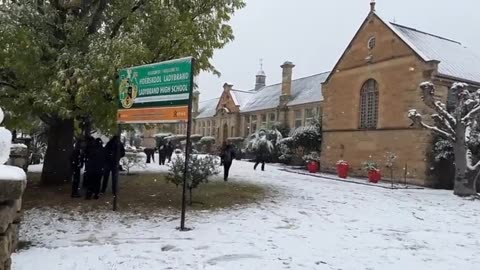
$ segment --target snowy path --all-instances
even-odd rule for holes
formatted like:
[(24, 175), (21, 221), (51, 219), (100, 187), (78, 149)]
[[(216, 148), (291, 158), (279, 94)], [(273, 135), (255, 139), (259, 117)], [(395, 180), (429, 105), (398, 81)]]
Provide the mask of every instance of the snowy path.
[(237, 161), (232, 168), (232, 181), (256, 181), (271, 185), (281, 192), (279, 196), (262, 204), (239, 210), (225, 212), (189, 214), (187, 224), (195, 229), (190, 232), (179, 232), (173, 229), (178, 223), (177, 216), (165, 215), (148, 219), (107, 213), (82, 218), (45, 210), (35, 210), (27, 213), (23, 224), (22, 239), (42, 244), (14, 255), (14, 270), (42, 269), (55, 270), (70, 269), (74, 270), (103, 269), (129, 270), (134, 269), (263, 269), (380, 269), (458, 269), (467, 270), (480, 269), (480, 202), (456, 198), (448, 191), (422, 190), (388, 190), (327, 180), (285, 172), (267, 165), (267, 172), (253, 171), (252, 164)]

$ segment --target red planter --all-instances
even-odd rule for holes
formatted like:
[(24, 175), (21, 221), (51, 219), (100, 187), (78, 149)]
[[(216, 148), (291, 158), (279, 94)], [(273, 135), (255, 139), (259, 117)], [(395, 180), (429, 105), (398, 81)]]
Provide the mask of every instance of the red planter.
[(315, 161), (311, 161), (307, 164), (307, 168), (310, 173), (317, 173), (319, 170), (319, 162)]
[(371, 170), (368, 172), (368, 176), (369, 182), (374, 183), (378, 183), (381, 179), (381, 177), (380, 170)]
[(346, 163), (339, 163), (341, 164), (337, 164), (337, 173), (340, 178), (342, 178), (346, 179), (348, 176), (349, 165)]

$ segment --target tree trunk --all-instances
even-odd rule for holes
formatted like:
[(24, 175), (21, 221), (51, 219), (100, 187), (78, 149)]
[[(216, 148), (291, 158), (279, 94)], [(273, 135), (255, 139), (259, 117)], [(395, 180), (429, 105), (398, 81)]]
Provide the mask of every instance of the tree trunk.
[(454, 189), (454, 193), (455, 195), (464, 197), (465, 196), (470, 196), (475, 195), (477, 194), (476, 187), (476, 180), (478, 172), (476, 171), (468, 171), (468, 172), (462, 175), (457, 174), (455, 178)]
[(467, 145), (465, 139), (465, 126), (460, 120), (456, 120), (459, 121), (455, 129), (456, 133), (456, 140), (453, 145), (454, 150), (455, 162), (455, 175), (454, 190), (454, 194), (458, 196), (470, 196), (476, 194), (476, 183), (477, 172), (469, 170), (468, 164), (467, 153)]
[(192, 191), (194, 189), (190, 188), (189, 189), (189, 205), (191, 206), (193, 204)]
[(71, 172), (71, 155), (73, 148), (74, 127), (74, 123), (73, 119), (66, 119), (64, 120), (56, 120), (53, 125), (49, 125), (48, 138), (48, 143), (41, 179), (42, 184), (53, 185), (61, 184), (70, 180)]

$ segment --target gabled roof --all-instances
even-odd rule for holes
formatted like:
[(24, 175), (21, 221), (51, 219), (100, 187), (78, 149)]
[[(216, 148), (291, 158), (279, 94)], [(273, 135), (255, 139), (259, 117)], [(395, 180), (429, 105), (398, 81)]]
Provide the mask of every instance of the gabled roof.
[(450, 77), (473, 82), (480, 83), (480, 56), (468, 48), (464, 46), (459, 42), (424, 32), (408, 27), (393, 23), (387, 23), (388, 26), (419, 55), (426, 61), (430, 61), (434, 60), (440, 62), (438, 68), (438, 74)]
[[(271, 109), (275, 108), (279, 105), (281, 93), (282, 84), (280, 83), (275, 85), (265, 86), (257, 91), (253, 90), (248, 91), (236, 90), (231, 90), (230, 93), (235, 105), (240, 106), (240, 113)], [(286, 105), (291, 106), (319, 102), (323, 100), (323, 96), (321, 90), (322, 84), (328, 76), (329, 72), (322, 73), (294, 80), (292, 80), (292, 100)], [(199, 103), (199, 114), (196, 119), (214, 117), (216, 113), (216, 109), (220, 98), (216, 98), (208, 100)]]
[[(322, 73), (294, 80), (292, 80), (292, 100), (286, 105), (291, 106), (309, 103), (319, 102), (323, 100), (321, 89), (321, 85), (328, 76), (329, 72)], [(256, 91), (252, 91), (255, 93), (245, 105), (240, 112), (249, 112), (276, 108), (279, 104), (282, 84), (280, 83), (274, 85), (266, 86)]]
[(252, 96), (253, 97), (255, 93), (256, 92), (249, 91), (235, 90), (231, 90), (230, 93), (234, 102), (237, 107), (238, 105), (241, 111), (247, 103), (248, 103)]
[(199, 115), (196, 117), (197, 119), (202, 118), (206, 118), (213, 117), (216, 113), (216, 108), (220, 98), (213, 98), (215, 99), (211, 99), (199, 102)]
[[(480, 84), (480, 57), (471, 50), (465, 47), (459, 42), (404, 26), (384, 20), (375, 12), (368, 15), (354, 36), (344, 52), (335, 65), (333, 71), (337, 71), (337, 67), (353, 42), (362, 29), (364, 25), (372, 15), (377, 18), (393, 31), (395, 35), (399, 37), (405, 44), (411, 48), (418, 57), (424, 61), (439, 61), (438, 72), (440, 76), (444, 76), (467, 82), (472, 82)], [(335, 72), (332, 72), (325, 81), (328, 81)]]

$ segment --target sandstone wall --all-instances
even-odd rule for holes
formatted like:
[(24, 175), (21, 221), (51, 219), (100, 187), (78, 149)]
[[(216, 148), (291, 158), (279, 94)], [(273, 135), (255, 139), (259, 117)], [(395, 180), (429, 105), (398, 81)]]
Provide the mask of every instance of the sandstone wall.
[(21, 199), (26, 185), (26, 181), (16, 177), (18, 179), (5, 179), (12, 173), (4, 173), (5, 167), (10, 172), (14, 172), (18, 175), (22, 175), (23, 171), (17, 168), (6, 166), (0, 166), (0, 270), (11, 270), (11, 255), (16, 249), (18, 241), (18, 237), (19, 225), (21, 217), (20, 213), (21, 205)]

